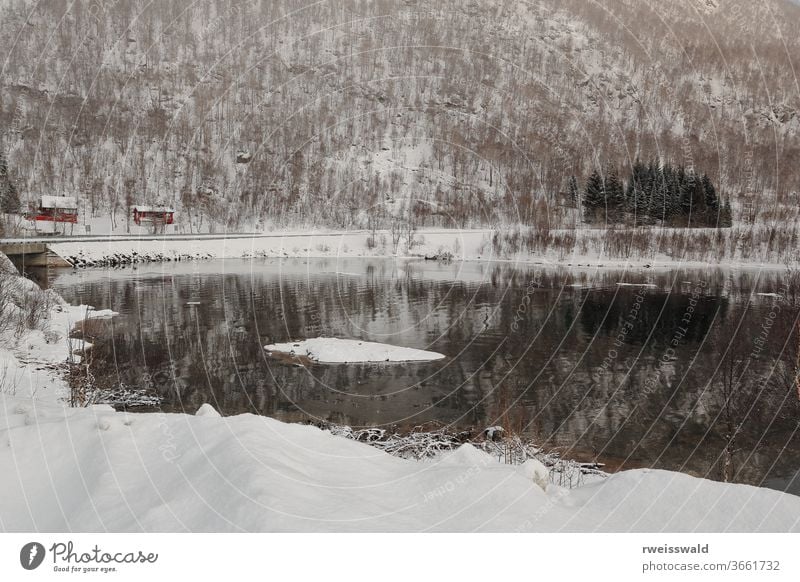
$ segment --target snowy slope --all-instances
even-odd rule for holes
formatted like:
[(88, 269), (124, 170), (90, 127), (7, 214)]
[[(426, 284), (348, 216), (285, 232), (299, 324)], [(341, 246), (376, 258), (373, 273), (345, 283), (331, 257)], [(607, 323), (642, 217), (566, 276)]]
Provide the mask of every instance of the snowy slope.
[(781, 0), (668, 0), (656, 2), (562, 0), (512, 1), (377, 2), (362, 0), (304, 4), (293, 0), (233, 3), (220, 0), (175, 0), (163, 3), (72, 1), (67, 3), (22, 0), (0, 3), (0, 45), (5, 49), (0, 78), (0, 126), (4, 127), (4, 151), (24, 204), (44, 195), (63, 194), (80, 198), (80, 232), (129, 232), (128, 204), (174, 204), (178, 212), (174, 231), (247, 230), (266, 223), (297, 226), (306, 219), (337, 227), (361, 226), (380, 209), (394, 215), (403, 201), (418, 200), (433, 213), (427, 225), (489, 224), (498, 219), (515, 222), (541, 210), (529, 206), (529, 195), (549, 204), (551, 226), (568, 222), (573, 213), (557, 210), (571, 171), (585, 178), (599, 160), (628, 165), (638, 156), (677, 159), (708, 172), (732, 198), (738, 220), (754, 198), (764, 197), (760, 220), (780, 219), (773, 208), (797, 217), (797, 149), (793, 138), (800, 127), (792, 55), (797, 55), (797, 4)]
[(770, 490), (718, 483), (664, 471), (640, 470), (623, 472), (598, 483), (567, 492), (550, 484), (545, 491), (532, 480), (529, 470), (500, 464), (468, 445), (435, 462), (414, 462), (391, 457), (369, 446), (340, 438), (312, 427), (286, 424), (252, 414), (220, 419), (205, 406), (203, 416), (157, 413), (126, 415), (104, 406), (72, 410), (7, 396), (0, 401), (0, 473), (4, 492), (0, 499), (0, 526), (7, 531), (423, 531), (800, 531), (800, 498)]

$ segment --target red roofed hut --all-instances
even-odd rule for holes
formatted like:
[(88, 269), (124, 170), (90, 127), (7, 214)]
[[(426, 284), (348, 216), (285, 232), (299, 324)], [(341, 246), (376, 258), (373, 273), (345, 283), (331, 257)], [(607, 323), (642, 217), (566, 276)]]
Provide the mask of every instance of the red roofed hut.
[[(26, 218), (34, 222), (36, 230), (42, 232), (49, 232), (56, 233), (58, 224), (62, 224), (60, 231), (66, 235), (66, 224), (70, 224), (70, 233), (72, 233), (73, 225), (78, 223), (78, 205), (76, 197), (48, 196), (42, 196), (39, 200), (38, 205), (31, 204), (30, 209), (26, 214)], [(51, 223), (47, 228), (40, 228), (39, 223)]]
[(170, 225), (174, 224), (174, 208), (163, 206), (157, 206), (135, 205), (132, 209), (134, 223), (138, 226), (144, 226), (151, 225), (154, 233), (163, 233), (166, 225)]
[(72, 197), (50, 196), (41, 196), (38, 207), (30, 213), (29, 218), (36, 221), (46, 221), (76, 224), (78, 221), (78, 206), (76, 198)]

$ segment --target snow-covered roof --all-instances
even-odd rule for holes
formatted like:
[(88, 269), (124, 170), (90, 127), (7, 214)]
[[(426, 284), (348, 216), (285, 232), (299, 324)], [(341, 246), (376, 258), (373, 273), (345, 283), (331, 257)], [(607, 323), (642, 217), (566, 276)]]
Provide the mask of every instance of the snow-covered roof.
[(161, 212), (174, 213), (173, 207), (161, 206), (133, 205), (135, 206), (131, 207), (139, 213), (146, 212)]
[(76, 209), (78, 208), (76, 197), (69, 197), (51, 196), (42, 196), (40, 203), (42, 208)]

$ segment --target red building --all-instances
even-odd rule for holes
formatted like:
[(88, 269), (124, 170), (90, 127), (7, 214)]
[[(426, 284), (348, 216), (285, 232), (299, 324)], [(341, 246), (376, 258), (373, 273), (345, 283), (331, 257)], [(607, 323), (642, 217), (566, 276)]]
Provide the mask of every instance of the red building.
[(67, 223), (76, 224), (78, 221), (78, 206), (76, 198), (72, 197), (46, 196), (42, 196), (39, 201), (39, 206), (28, 213), (28, 218), (37, 221), (47, 221), (57, 223)]
[(132, 207), (133, 219), (134, 223), (138, 226), (151, 225), (154, 233), (163, 232), (165, 226), (174, 224), (174, 209), (170, 207), (160, 206), (151, 206), (137, 205)]
[(133, 218), (136, 225), (159, 223), (169, 225), (174, 224), (174, 209), (167, 207), (133, 206)]

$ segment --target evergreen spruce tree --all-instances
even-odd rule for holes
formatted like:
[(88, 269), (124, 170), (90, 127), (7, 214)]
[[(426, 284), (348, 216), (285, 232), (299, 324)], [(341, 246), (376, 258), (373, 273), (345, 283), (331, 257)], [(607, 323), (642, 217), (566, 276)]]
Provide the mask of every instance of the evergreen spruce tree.
[(681, 214), (684, 220), (686, 220), (688, 225), (689, 218), (692, 214), (693, 207), (692, 196), (695, 182), (697, 178), (691, 168), (687, 173), (682, 170), (681, 178), (679, 182), (680, 192), (680, 198)]
[(659, 174), (658, 166), (651, 160), (648, 164), (645, 173), (644, 186), (643, 190), (644, 194), (645, 212), (648, 218), (648, 222), (651, 222), (659, 216), (659, 210), (655, 207), (659, 206), (653, 201), (655, 200)]
[(572, 175), (569, 180), (568, 185), (568, 194), (569, 200), (573, 207), (578, 208), (580, 203), (580, 195), (579, 190), (578, 183), (574, 175)]
[(719, 208), (719, 202), (715, 188), (709, 177), (705, 173), (701, 180), (703, 194), (705, 207), (705, 219), (704, 221), (707, 226), (712, 226), (716, 224), (718, 220)]
[(664, 173), (663, 168), (659, 167), (653, 169), (654, 175), (653, 188), (649, 208), (649, 215), (652, 219), (664, 222), (666, 218), (666, 209), (668, 193), (667, 192), (667, 185)]
[(630, 179), (628, 181), (625, 186), (626, 207), (626, 211), (635, 215), (636, 215), (637, 203), (637, 197), (640, 190), (638, 172), (638, 159), (632, 167)]
[(705, 198), (706, 206), (713, 208), (718, 206), (718, 198), (716, 192), (716, 190), (707, 174), (704, 174), (701, 180), (703, 186), (703, 190), (705, 194)]
[(594, 170), (587, 181), (585, 194), (583, 202), (585, 211), (585, 221), (591, 222), (597, 219), (600, 209), (605, 209), (605, 191), (603, 179), (598, 171)]
[(618, 222), (624, 218), (625, 210), (625, 195), (623, 185), (618, 176), (616, 169), (613, 165), (607, 165), (605, 175), (605, 201), (607, 212), (607, 220), (613, 222)]
[(722, 207), (719, 214), (718, 227), (732, 227), (732, 213), (729, 198), (725, 197)]
[(675, 168), (669, 165), (669, 171), (667, 179), (667, 186), (668, 194), (666, 208), (667, 219), (671, 222), (680, 221), (682, 213), (681, 198), (681, 176), (685, 173), (682, 166)]
[(707, 217), (704, 190), (702, 180), (698, 178), (696, 178), (693, 183), (692, 194), (692, 211), (691, 220), (692, 226), (703, 226), (707, 224)]
[(633, 166), (630, 179), (627, 185), (626, 194), (626, 203), (627, 211), (633, 215), (634, 222), (634, 226), (647, 223), (647, 199), (644, 190), (647, 178), (647, 167), (637, 159)]
[[(635, 224), (644, 224), (656, 221), (677, 226), (731, 226), (732, 220), (729, 201), (718, 194), (711, 180), (706, 173), (700, 176), (692, 169), (666, 163), (662, 165), (652, 160), (645, 165), (637, 159), (632, 168), (630, 179), (625, 190), (624, 203), (625, 210), (635, 216)], [(608, 193), (609, 208), (615, 208), (615, 196), (611, 193), (616, 191), (615, 179), (611, 168), (606, 179), (606, 189)]]

